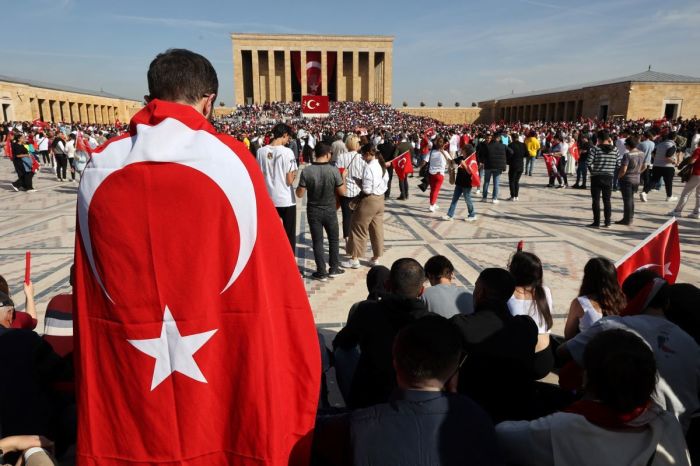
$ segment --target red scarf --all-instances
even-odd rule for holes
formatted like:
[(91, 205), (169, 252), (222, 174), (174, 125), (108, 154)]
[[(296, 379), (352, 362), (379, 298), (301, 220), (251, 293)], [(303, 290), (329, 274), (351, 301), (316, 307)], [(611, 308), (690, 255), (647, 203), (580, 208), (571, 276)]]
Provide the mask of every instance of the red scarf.
[(620, 429), (629, 427), (629, 423), (639, 417), (648, 409), (650, 402), (625, 413), (620, 413), (600, 402), (592, 400), (581, 400), (574, 403), (562, 411), (564, 412), (578, 414), (584, 416), (586, 420), (595, 425), (603, 428), (612, 429)]

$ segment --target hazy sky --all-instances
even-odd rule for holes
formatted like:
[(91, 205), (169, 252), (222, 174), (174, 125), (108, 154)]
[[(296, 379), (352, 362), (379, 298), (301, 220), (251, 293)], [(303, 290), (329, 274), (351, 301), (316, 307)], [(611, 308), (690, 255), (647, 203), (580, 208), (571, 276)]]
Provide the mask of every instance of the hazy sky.
[(2, 45), (0, 74), (111, 92), (126, 97), (140, 99), (147, 93), (146, 69), (156, 53), (172, 47), (189, 48), (208, 57), (216, 67), (220, 83), (220, 99), (229, 105), (233, 102), (233, 70), (230, 32), (354, 34), (394, 35), (394, 105), (417, 105), (421, 100), (433, 107), (439, 99), (450, 107), (456, 100), (463, 104), (507, 94), (623, 76), (646, 70), (649, 64), (656, 71), (700, 76), (700, 0), (611, 0), (582, 2), (578, 0), (417, 1), (268, 1), (259, 2), (243, 1), (129, 0), (113, 1), (95, 0), (0, 0)]

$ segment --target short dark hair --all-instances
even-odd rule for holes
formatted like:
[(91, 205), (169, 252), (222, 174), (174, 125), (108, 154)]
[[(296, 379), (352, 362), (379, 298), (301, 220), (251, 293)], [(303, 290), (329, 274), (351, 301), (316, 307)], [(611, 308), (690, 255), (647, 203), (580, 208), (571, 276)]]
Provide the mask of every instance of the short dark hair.
[(185, 49), (170, 49), (160, 54), (151, 62), (147, 76), (150, 99), (159, 99), (167, 101), (181, 101), (190, 104), (196, 103), (204, 96), (218, 93), (218, 79), (215, 70), (210, 62), (204, 56)]
[(482, 271), (477, 279), (481, 286), (483, 293), (485, 299), (505, 302), (512, 296), (515, 289), (515, 279), (509, 271), (501, 268), (487, 268)]
[(633, 135), (628, 137), (625, 140), (625, 145), (628, 147), (635, 148), (637, 147), (639, 143), (639, 139), (637, 136)]
[(444, 256), (440, 255), (436, 255), (427, 260), (424, 266), (426, 276), (430, 278), (441, 278), (443, 277), (448, 278), (454, 273), (454, 267), (450, 260)]
[(401, 258), (394, 262), (390, 270), (390, 277), (391, 293), (404, 298), (416, 298), (419, 296), (425, 280), (425, 273), (423, 268), (415, 259), (409, 258)]
[[(632, 301), (647, 285), (657, 279), (663, 278), (652, 270), (647, 269), (643, 269), (633, 273), (626, 277), (621, 286), (621, 288), (626, 297), (628, 302)], [(655, 308), (666, 309), (668, 306), (668, 284), (665, 283), (646, 306)]]
[(611, 138), (610, 133), (606, 130), (599, 130), (597, 134), (597, 140), (600, 144), (603, 141)]
[(440, 315), (429, 315), (419, 319), (403, 328), (395, 338), (393, 348), (393, 356), (397, 371), (403, 378), (410, 382), (419, 382), (431, 379), (436, 379), (446, 381), (456, 372), (462, 351), (462, 344), (460, 335), (455, 325)]
[(697, 304), (700, 300), (700, 288), (694, 285), (687, 283), (678, 283), (668, 286), (669, 305), (665, 312), (666, 317), (681, 328), (692, 337), (700, 344), (700, 312), (698, 311)]
[(649, 400), (657, 382), (657, 373), (656, 362), (653, 351), (649, 347), (640, 337), (626, 330), (620, 329), (613, 329), (601, 333), (592, 338), (585, 348), (583, 358), (583, 366), (586, 372), (586, 389), (605, 405), (620, 413), (627, 413), (636, 408), (644, 406)]
[(272, 138), (277, 139), (282, 137), (286, 135), (292, 135), (293, 131), (291, 127), (285, 123), (277, 123), (272, 129)]
[(315, 158), (323, 157), (324, 156), (330, 154), (332, 150), (330, 145), (324, 142), (318, 142), (314, 148), (314, 154)]

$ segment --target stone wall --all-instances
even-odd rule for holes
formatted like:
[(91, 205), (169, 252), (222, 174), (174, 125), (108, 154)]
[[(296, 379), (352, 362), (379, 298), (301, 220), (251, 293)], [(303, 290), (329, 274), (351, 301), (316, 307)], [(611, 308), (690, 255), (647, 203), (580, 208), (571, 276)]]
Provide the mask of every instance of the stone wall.
[(447, 124), (470, 124), (475, 122), (479, 119), (482, 109), (478, 107), (403, 107), (398, 109), (399, 111), (413, 115), (433, 118)]
[(679, 116), (686, 118), (691, 118), (695, 116), (700, 116), (700, 83), (677, 84), (673, 83), (633, 83), (630, 90), (629, 97), (630, 101), (628, 112), (628, 117), (633, 119), (644, 118), (661, 118), (664, 114), (665, 103), (680, 103), (680, 109)]
[(133, 115), (142, 108), (141, 102), (130, 100), (85, 94), (31, 86), (26, 84), (0, 81), (0, 121), (29, 121), (40, 118), (48, 122), (114, 123), (117, 119), (125, 123), (129, 121)]

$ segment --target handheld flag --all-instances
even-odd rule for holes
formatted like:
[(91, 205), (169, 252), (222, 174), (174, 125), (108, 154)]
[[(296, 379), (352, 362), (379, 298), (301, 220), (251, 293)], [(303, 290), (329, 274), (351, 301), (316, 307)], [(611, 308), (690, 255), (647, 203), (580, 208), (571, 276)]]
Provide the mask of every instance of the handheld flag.
[(669, 283), (675, 283), (680, 267), (680, 244), (677, 219), (672, 218), (651, 234), (635, 248), (622, 258), (616, 262), (618, 281), (621, 285), (629, 275), (639, 270), (650, 269), (656, 272)]
[(464, 169), (470, 174), (471, 178), (471, 187), (480, 187), (481, 183), (479, 174), (478, 163), (476, 158), (476, 154), (472, 154), (465, 160), (461, 164)]
[(29, 284), (31, 280), (31, 274), (30, 270), (31, 268), (31, 253), (30, 251), (26, 251), (25, 256), (25, 273), (24, 282), (25, 284)]
[(408, 174), (412, 174), (414, 171), (409, 151), (407, 151), (402, 154), (391, 161), (392, 164), (397, 176), (400, 180), (404, 180)]

